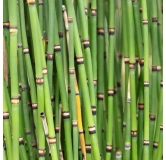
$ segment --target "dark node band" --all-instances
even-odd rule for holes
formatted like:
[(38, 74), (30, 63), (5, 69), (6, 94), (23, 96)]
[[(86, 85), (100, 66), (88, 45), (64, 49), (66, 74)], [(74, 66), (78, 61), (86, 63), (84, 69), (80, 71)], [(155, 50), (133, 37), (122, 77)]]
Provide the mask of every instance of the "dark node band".
[(94, 9), (91, 8), (91, 15), (93, 16), (97, 16), (97, 9), (96, 8)]
[(46, 54), (47, 60), (53, 60), (54, 56), (54, 54), (52, 53), (48, 53)]
[(125, 63), (129, 63), (129, 57), (124, 57), (124, 61)]
[(139, 8), (140, 13), (142, 13), (142, 7)]
[(109, 28), (109, 35), (114, 35), (115, 33), (115, 28)]
[(104, 94), (102, 93), (97, 93), (97, 99), (99, 100), (103, 100), (104, 98)]
[(129, 63), (129, 69), (135, 69), (135, 63)]
[(161, 24), (159, 20), (157, 23), (157, 25), (160, 25)]
[(55, 144), (56, 142), (56, 138), (54, 137), (48, 137), (49, 140), (49, 144)]
[(104, 28), (97, 28), (97, 31), (98, 35), (104, 35)]
[(106, 145), (106, 152), (107, 152), (111, 153), (112, 149), (112, 145)]
[(163, 130), (163, 125), (160, 125), (160, 130)]
[(16, 26), (10, 26), (10, 33), (12, 34), (13, 33), (17, 33), (18, 27)]
[(30, 5), (35, 5), (35, 0), (27, 0), (27, 3)]
[(131, 130), (131, 136), (133, 137), (137, 137), (137, 130)]
[(135, 56), (136, 63), (140, 62), (139, 61), (139, 57), (137, 56)]
[(21, 94), (19, 92), (18, 97), (20, 101), (21, 99)]
[(73, 22), (73, 18), (72, 17), (68, 17), (68, 23), (72, 23)]
[(74, 93), (77, 95), (79, 95), (79, 92)]
[(39, 5), (43, 5), (43, 1), (41, 0), (39, 0)]
[(158, 18), (156, 17), (152, 17), (152, 22), (158, 22)]
[(117, 82), (117, 87), (121, 87), (121, 83), (119, 82)]
[(16, 105), (19, 104), (19, 98), (18, 97), (16, 98), (11, 98), (11, 103), (12, 105)]
[(59, 38), (63, 38), (63, 32), (59, 32)]
[(114, 88), (114, 94), (118, 93), (117, 92), (117, 88)]
[(44, 40), (46, 41), (46, 44), (48, 44), (48, 39)]
[(93, 81), (94, 86), (97, 86), (97, 80), (95, 78)]
[(32, 109), (37, 109), (38, 107), (37, 103), (32, 103)]
[(19, 82), (19, 88), (23, 87), (22, 86), (21, 82)]
[(75, 127), (77, 127), (78, 123), (77, 120), (73, 120), (72, 122), (72, 126)]
[(153, 121), (155, 121), (156, 117), (156, 115), (152, 115), (151, 113), (150, 118), (150, 120)]
[(38, 85), (42, 85), (43, 83), (43, 78), (36, 78), (36, 84)]
[(95, 134), (96, 132), (95, 126), (90, 126), (88, 127), (89, 133), (90, 134)]
[(22, 43), (18, 43), (17, 46), (19, 48), (23, 47), (22, 46)]
[(81, 151), (81, 147), (80, 148), (79, 146), (78, 151)]
[(92, 114), (95, 115), (96, 115), (96, 106), (91, 106)]
[(51, 102), (54, 102), (55, 100), (55, 96), (53, 94), (51, 97)]
[(9, 112), (3, 112), (3, 119), (9, 119)]
[(29, 54), (29, 48), (24, 48), (23, 51), (24, 54)]
[(35, 142), (33, 142), (32, 145), (33, 148), (37, 148), (37, 143)]
[(26, 102), (28, 103), (28, 106), (31, 106), (32, 105), (31, 101)]
[(143, 25), (147, 25), (148, 24), (148, 20), (143, 20)]
[(149, 81), (144, 81), (144, 87), (149, 87)]
[(28, 86), (25, 85), (21, 86), (22, 90), (23, 91), (24, 91), (28, 88), (26, 87)]
[(43, 68), (42, 70), (42, 74), (45, 75), (47, 74), (47, 68)]
[(149, 145), (149, 140), (144, 140), (143, 145)]
[(19, 137), (19, 145), (24, 145), (23, 138), (21, 137)]
[(74, 68), (69, 68), (69, 74), (74, 74), (75, 70)]
[(59, 126), (56, 126), (55, 129), (55, 133), (59, 133)]
[(161, 66), (152, 66), (152, 71), (161, 71)]
[(120, 152), (116, 152), (116, 158), (121, 158), (122, 157), (122, 153)]
[(123, 54), (120, 54), (119, 52), (118, 57), (121, 59), (123, 56)]
[(136, 2), (138, 0), (132, 0), (132, 2)]
[(3, 22), (3, 28), (5, 28), (9, 29), (10, 24), (9, 21), (5, 21), (7, 22)]
[(138, 109), (140, 110), (144, 110), (144, 103), (138, 103)]
[(71, 93), (71, 89), (72, 88), (68, 87), (68, 93)]
[(123, 122), (123, 127), (126, 127), (126, 122)]
[(161, 80), (160, 85), (162, 88), (163, 86), (163, 80)]
[(89, 8), (85, 7), (85, 15), (88, 15), (88, 9)]
[(31, 131), (29, 130), (27, 131), (25, 131), (26, 136), (27, 135), (31, 134)]
[(84, 60), (82, 56), (80, 57), (76, 57), (77, 64), (79, 65), (84, 63)]
[(79, 131), (79, 134), (84, 134), (84, 130), (80, 130), (82, 131)]
[(131, 144), (127, 143), (125, 143), (125, 150), (130, 150), (131, 146)]
[(83, 39), (83, 44), (85, 49), (90, 47), (89, 39), (85, 39), (84, 41)]
[(102, 133), (105, 131), (103, 127), (102, 129)]
[(91, 153), (91, 145), (90, 144), (86, 144), (86, 153), (90, 153), (89, 154)]
[(108, 96), (113, 96), (114, 94), (114, 89), (108, 89)]
[(63, 119), (67, 119), (71, 117), (70, 116), (69, 111), (62, 111), (62, 113)]
[(154, 141), (153, 144), (153, 148), (158, 148), (158, 142)]
[(45, 157), (46, 151), (45, 149), (40, 149), (38, 150), (39, 156), (40, 157)]
[(54, 45), (54, 52), (60, 52), (61, 51), (61, 47), (58, 43), (57, 45)]
[(144, 58), (140, 58), (142, 59), (139, 59), (139, 63), (141, 67), (144, 65)]

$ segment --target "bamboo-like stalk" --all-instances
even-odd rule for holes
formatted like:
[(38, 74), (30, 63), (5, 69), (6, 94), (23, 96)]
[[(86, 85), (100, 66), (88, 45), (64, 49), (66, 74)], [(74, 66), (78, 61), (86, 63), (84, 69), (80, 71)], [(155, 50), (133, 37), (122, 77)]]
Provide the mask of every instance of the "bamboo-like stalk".
[(158, 67), (158, 62), (159, 56), (158, 58), (159, 52), (158, 47), (158, 43), (156, 43), (156, 41), (158, 37), (157, 18), (158, 20), (157, 9), (157, 2), (158, 1), (154, 0), (152, 2), (152, 24), (151, 28), (152, 46), (152, 69), (151, 88), (151, 97), (150, 113), (151, 111), (150, 120), (149, 138), (149, 156), (150, 160), (152, 156), (153, 144), (154, 132), (156, 120), (157, 104), (156, 106), (157, 98), (157, 87), (158, 85), (157, 80), (158, 74), (157, 70), (160, 69), (161, 71), (161, 67), (159, 65)]
[(9, 25), (10, 25), (9, 20), (9, 11), (8, 6), (9, 8), (8, 2), (7, 0), (3, 0), (3, 32), (5, 43), (7, 54), (7, 58), (8, 74), (8, 89), (10, 94), (11, 85), (10, 87), (10, 40)]
[(127, 100), (126, 113), (127, 117), (126, 118), (126, 122), (125, 137), (125, 141), (124, 145), (125, 143), (124, 147), (125, 146), (123, 158), (125, 160), (130, 160), (131, 145), (131, 141), (130, 126), (130, 122), (131, 124), (130, 119), (131, 121), (130, 114), (130, 100), (131, 102), (130, 96), (131, 98), (130, 93), (130, 83), (128, 83), (128, 93)]
[[(72, 10), (68, 10), (68, 17), (69, 33), (69, 39), (67, 43), (69, 51), (69, 80), (71, 91), (69, 99), (70, 97), (70, 99), (72, 115), (72, 119), (73, 135), (73, 158), (76, 160), (78, 159), (78, 129), (77, 112), (76, 104), (75, 89), (75, 79), (74, 75), (75, 71), (74, 60), (74, 43), (73, 21), (73, 15)], [(63, 13), (65, 9), (64, 10), (64, 5), (63, 8)], [(66, 17), (67, 19), (67, 14)], [(66, 19), (65, 21), (67, 21)]]
[[(45, 138), (44, 131), (41, 118), (40, 117), (40, 113), (43, 112), (44, 112), (44, 95), (43, 82), (42, 65), (40, 53), (40, 48), (39, 43), (35, 45), (34, 46), (35, 62), (36, 78), (37, 92), (38, 106), (38, 132), (37, 130), (38, 138), (38, 149), (39, 159), (45, 159), (45, 152), (46, 154), (45, 145)], [(38, 25), (36, 25), (37, 27), (34, 27), (34, 24), (38, 22), (37, 21), (34, 13), (36, 13), (36, 6), (33, 5), (34, 1), (33, 2), (29, 1), (28, 0), (28, 5), (30, 16), (30, 22), (32, 34), (32, 37), (34, 42), (38, 42), (39, 41), (38, 37), (38, 33), (40, 30), (38, 31)]]
[[(31, 26), (32, 27), (33, 25), (33, 33), (37, 32), (37, 35), (33, 34), (34, 36), (34, 40), (37, 39), (38, 39), (38, 47), (37, 45), (36, 50), (39, 49), (39, 50), (40, 51), (35, 53), (37, 54), (41, 53), (42, 70), (44, 82), (44, 96), (45, 106), (46, 114), (48, 125), (49, 138), (49, 142), (51, 150), (51, 155), (52, 159), (57, 159), (58, 155), (57, 157), (56, 142), (56, 140), (54, 128), (53, 118), (53, 113), (51, 104), (51, 100), (49, 92), (49, 87), (48, 82), (47, 71), (45, 57), (43, 44), (42, 40), (42, 36), (40, 30), (38, 30), (39, 26), (39, 21), (37, 17), (37, 14), (36, 9), (33, 5), (33, 2), (31, 2), (29, 3), (30, 17), (32, 21)], [(47, 59), (53, 60), (53, 55), (49, 56), (50, 55), (47, 55)], [(37, 25), (35, 27), (34, 23), (36, 20)], [(38, 57), (39, 57), (39, 55), (35, 55)], [(55, 14), (55, 18), (56, 18), (56, 14)], [(57, 24), (56, 22), (55, 24)], [(51, 114), (52, 116), (50, 116)]]
[(96, 96), (97, 88), (97, 33), (96, 35), (97, 31), (97, 27), (96, 29), (97, 21), (97, 6), (96, 2), (98, 1), (95, 0), (91, 0), (91, 6), (90, 11), (91, 9), (90, 22), (90, 28), (89, 32), (90, 36), (90, 47), (92, 59), (92, 63), (93, 75), (93, 81), (95, 89), (95, 94)]
[(75, 93), (76, 99), (77, 113), (78, 127), (80, 142), (81, 146), (81, 150), (84, 158), (86, 160), (86, 157), (85, 144), (83, 129), (82, 121), (81, 106), (79, 92), (77, 81), (76, 75), (74, 72), (75, 80)]
[[(143, 126), (143, 113), (144, 105), (143, 88), (143, 76), (144, 72), (143, 59), (143, 53), (142, 36), (141, 23), (139, 19), (140, 18), (139, 9), (138, 1), (134, 1), (133, 3), (132, 1), (134, 14), (134, 19), (136, 31), (136, 45), (138, 49), (139, 63), (141, 68), (140, 69), (140, 78), (139, 85), (139, 92), (137, 91), (139, 96), (138, 111), (138, 142), (137, 140), (138, 148), (138, 158), (139, 160), (142, 159), (142, 142)], [(136, 88), (137, 90), (138, 88), (138, 87)]]
[[(38, 105), (37, 102), (36, 88), (35, 84), (33, 71), (32, 66), (31, 59), (29, 54), (29, 50), (28, 46), (27, 37), (25, 25), (25, 20), (24, 16), (25, 18), (24, 11), (24, 4), (23, 0), (19, 0), (18, 2), (19, 6), (20, 17), (21, 31), (22, 44), (23, 48), (25, 63), (26, 68), (28, 76), (29, 82), (30, 82), (31, 94), (30, 93), (31, 97), (31, 98), (33, 113), (34, 120), (36, 131), (38, 131), (37, 126), (38, 128), (37, 121), (37, 116), (38, 118), (37, 113), (38, 113), (37, 106)], [(28, 86), (24, 86), (24, 89), (28, 88), (26, 87)]]
[(12, 140), (11, 135), (11, 131), (10, 127), (11, 129), (9, 118), (9, 113), (7, 101), (6, 94), (5, 86), (6, 88), (5, 84), (6, 84), (3, 76), (3, 133), (5, 137), (6, 141), (7, 152), (7, 156), (9, 160), (12, 160)]
[(121, 0), (123, 1), (121, 1), (122, 9), (122, 25), (123, 41), (123, 50), (124, 54), (125, 70), (125, 91), (124, 95), (125, 93), (124, 98), (125, 98), (124, 103), (125, 101), (124, 108), (123, 123), (123, 139), (125, 139), (126, 127), (127, 110), (127, 96), (128, 84), (129, 68), (128, 64), (129, 62), (128, 47), (127, 41), (128, 37), (127, 26), (127, 15), (124, 13), (128, 12), (126, 10), (126, 1)]
[(163, 110), (162, 113), (162, 119), (160, 125), (160, 134), (159, 143), (157, 155), (157, 160), (160, 160), (162, 158), (163, 150)]
[[(82, 33), (82, 37), (84, 52), (84, 58), (86, 63), (85, 64), (87, 69), (86, 70), (86, 74), (88, 81), (88, 83), (90, 98), (92, 110), (96, 107), (95, 88), (94, 90), (93, 78), (92, 61), (89, 41), (88, 28), (88, 23), (87, 23), (88, 21), (86, 17), (88, 13), (87, 3), (82, 3), (86, 1), (79, 0), (77, 1), (78, 3), (78, 9), (80, 21), (81, 29)], [(93, 114), (95, 125), (96, 123), (96, 114)], [(94, 113), (93, 110), (92, 113)], [(85, 5), (85, 9), (84, 7)]]
[(131, 147), (132, 157), (131, 155), (132, 159), (138, 160), (137, 159), (137, 129), (136, 112), (136, 92), (135, 75), (135, 48), (134, 31), (134, 18), (133, 14), (132, 1), (128, 0), (127, 1), (127, 12), (128, 22), (129, 38), (128, 36), (130, 46), (129, 47), (129, 60), (130, 78), (130, 87), (131, 103), (131, 135), (132, 139), (131, 141), (132, 149)]
[(149, 49), (148, 32), (148, 21), (147, 10), (147, 6), (146, 1), (142, 1), (144, 0), (140, 1), (142, 2), (143, 18), (143, 33), (144, 51), (144, 147), (143, 158), (145, 159), (149, 159)]
[(78, 66), (79, 78), (81, 86), (83, 98), (85, 108), (86, 116), (85, 118), (87, 119), (88, 129), (91, 137), (92, 147), (94, 149), (92, 149), (94, 156), (94, 157), (96, 160), (100, 158), (100, 154), (99, 151), (97, 138), (96, 131), (93, 118), (92, 115), (91, 108), (91, 104), (90, 99), (89, 92), (86, 80), (86, 75), (84, 63), (80, 41), (79, 35), (78, 33), (78, 29), (76, 21), (76, 17), (74, 12), (74, 8), (72, 4), (71, 8), (68, 5), (73, 3), (70, 1), (69, 0), (67, 4), (66, 2), (67, 8), (67, 9), (72, 9), (73, 11), (73, 17), (74, 35), (74, 43), (76, 55), (76, 58)]
[[(33, 152), (32, 146), (31, 142), (32, 143), (31, 131), (30, 126), (29, 116), (28, 105), (28, 96), (27, 89), (22, 89), (21, 95), (22, 99), (22, 103), (20, 102), (22, 104), (22, 108), (24, 120), (25, 130), (27, 142), (28, 145), (29, 157), (31, 160), (35, 159)], [(18, 46), (17, 44), (18, 48), (19, 65), (19, 71), (21, 83), (21, 87), (24, 88), (25, 88), (26, 85), (27, 87), (27, 81), (25, 71), (23, 59), (22, 45), (21, 34), (20, 24), (19, 11), (18, 14)]]
[(13, 137), (12, 142), (12, 159), (19, 160), (19, 106), (18, 87), (18, 78), (17, 59), (17, 30), (18, 32), (17, 25), (17, 1), (15, 0), (13, 1), (9, 1), (9, 11), (10, 29), (10, 63), (11, 81), (11, 94), (12, 112), (12, 133)]
[(155, 129), (153, 143), (152, 158), (152, 160), (155, 160), (157, 157), (157, 152), (159, 148), (158, 149), (159, 144), (160, 134), (160, 125), (162, 121), (162, 116), (161, 116), (163, 113), (163, 79), (162, 77), (160, 84), (160, 89), (159, 102), (157, 112), (157, 117)]
[[(48, 32), (48, 41), (47, 52), (47, 56), (53, 55), (54, 49), (54, 25), (55, 21), (54, 23), (55, 19), (54, 17), (55, 9), (55, 2), (54, 0), (50, 0), (48, 4), (49, 15)], [(52, 83), (53, 67), (53, 61), (50, 61), (48, 58), (47, 61), (47, 66), (48, 80), (50, 95), (51, 97), (52, 95), (52, 86), (53, 88)]]
[(109, 18), (108, 22), (109, 30), (109, 44), (108, 61), (108, 108), (107, 106), (108, 114), (107, 130), (106, 135), (106, 160), (110, 160), (111, 158), (112, 147), (113, 129), (113, 115), (114, 97), (114, 63), (114, 59), (115, 53), (114, 55), (115, 49), (114, 45), (115, 41), (115, 6), (115, 1), (113, 0), (109, 0)]
[(98, 13), (97, 20), (97, 53), (97, 65), (98, 63), (97, 70), (97, 132), (99, 144), (100, 152), (102, 151), (101, 138), (102, 133), (103, 117), (103, 108), (104, 90), (104, 84), (103, 86), (104, 80), (104, 55), (103, 57), (104, 51), (104, 2), (99, 0), (97, 2)]
[(55, 128), (56, 140), (57, 148), (58, 160), (60, 157), (60, 139), (59, 141), (60, 134), (59, 136), (60, 132), (59, 117), (59, 95), (60, 97), (59, 90), (59, 86), (57, 74), (56, 74), (55, 78), (56, 76), (55, 87), (55, 104), (54, 102), (55, 108)]

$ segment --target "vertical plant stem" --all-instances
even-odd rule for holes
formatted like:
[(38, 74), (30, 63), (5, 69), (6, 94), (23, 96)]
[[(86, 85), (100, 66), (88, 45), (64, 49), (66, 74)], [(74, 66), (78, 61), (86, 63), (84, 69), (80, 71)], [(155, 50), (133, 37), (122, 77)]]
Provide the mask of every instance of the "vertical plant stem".
[(17, 59), (17, 30), (18, 32), (17, 25), (17, 1), (15, 0), (13, 1), (9, 1), (9, 10), (10, 28), (10, 62), (11, 80), (11, 94), (12, 112), (12, 133), (13, 137), (12, 142), (12, 159), (19, 160), (19, 107), (18, 88), (18, 78)]
[(137, 129), (136, 112), (136, 95), (135, 72), (135, 48), (134, 31), (134, 18), (133, 14), (132, 1), (128, 0), (127, 1), (127, 12), (128, 22), (129, 38), (128, 36), (130, 46), (129, 47), (129, 60), (130, 78), (130, 87), (131, 103), (131, 136), (132, 138), (131, 143), (132, 147), (131, 149), (132, 155), (132, 159), (137, 160)]
[(148, 37), (149, 39), (148, 32), (148, 23), (147, 6), (146, 1), (142, 1), (144, 0), (140, 1), (142, 2), (143, 20), (143, 33), (144, 51), (144, 144), (143, 159), (149, 159), (149, 44)]
[(97, 132), (99, 144), (100, 152), (102, 151), (101, 138), (102, 133), (103, 117), (103, 108), (104, 90), (104, 84), (103, 86), (104, 80), (104, 55), (103, 57), (104, 51), (104, 2), (99, 0), (97, 2), (98, 13), (97, 20), (97, 54), (97, 61), (98, 65), (97, 74), (97, 108)]
[(112, 141), (113, 135), (112, 137), (113, 131), (113, 115), (114, 97), (114, 54), (115, 50), (114, 46), (115, 40), (115, 9), (114, 4), (115, 6), (115, 1), (113, 0), (109, 0), (109, 24), (108, 22), (109, 28), (109, 44), (108, 61), (108, 120), (107, 124), (106, 141), (106, 160), (110, 160), (111, 159), (112, 145)]
[(11, 132), (11, 128), (9, 118), (9, 113), (7, 101), (6, 95), (6, 91), (5, 86), (6, 88), (6, 83), (4, 79), (4, 76), (3, 78), (3, 133), (5, 137), (6, 141), (7, 154), (8, 160), (12, 160), (12, 143)]

